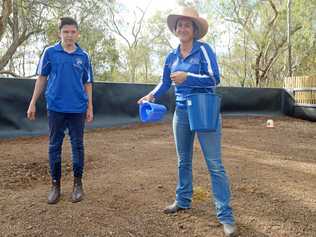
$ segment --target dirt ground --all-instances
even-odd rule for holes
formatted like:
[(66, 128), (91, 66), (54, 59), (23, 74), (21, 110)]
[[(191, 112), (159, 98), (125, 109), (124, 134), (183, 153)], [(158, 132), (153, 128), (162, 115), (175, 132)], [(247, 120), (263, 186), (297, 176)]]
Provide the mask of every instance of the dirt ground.
[[(46, 205), (47, 193), (50, 183), (48, 172), (47, 151), (47, 137), (23, 138), (0, 141), (0, 236), (62, 236), (69, 237), (76, 236), (88, 237), (107, 236), (130, 237), (165, 237), (170, 236), (193, 237), (222, 237), (222, 226), (217, 222), (213, 206), (209, 177), (198, 143), (195, 143), (194, 164), (194, 184), (195, 190), (192, 209), (173, 215), (166, 215), (162, 213), (163, 208), (174, 200), (177, 175), (177, 162), (170, 121), (161, 124), (133, 125), (122, 128), (99, 129), (86, 132), (86, 163), (84, 181), (86, 196), (84, 201), (74, 204), (69, 201), (72, 185), (70, 147), (67, 139), (64, 144), (62, 195), (61, 201), (56, 205)], [(316, 237), (316, 128), (315, 123), (283, 117), (274, 118), (275, 128), (265, 128), (266, 117), (223, 117), (223, 161), (231, 181), (232, 197), (232, 205), (241, 237), (259, 237), (271, 236), (276, 237)]]

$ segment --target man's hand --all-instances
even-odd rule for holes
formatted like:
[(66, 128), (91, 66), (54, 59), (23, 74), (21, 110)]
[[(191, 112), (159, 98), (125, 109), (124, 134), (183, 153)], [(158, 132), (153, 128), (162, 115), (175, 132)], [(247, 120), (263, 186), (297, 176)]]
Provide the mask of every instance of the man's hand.
[(86, 114), (86, 121), (89, 123), (93, 121), (93, 115), (94, 117), (93, 112), (93, 107), (92, 106), (88, 106), (88, 108)]
[(29, 105), (29, 107), (27, 111), (27, 118), (30, 120), (35, 120), (36, 116), (36, 102), (38, 99), (40, 95), (44, 89), (47, 81), (47, 77), (45, 76), (40, 75), (37, 79), (35, 85), (31, 101)]
[(27, 111), (27, 118), (30, 120), (35, 120), (36, 116), (36, 108), (35, 104), (34, 104), (31, 102)]

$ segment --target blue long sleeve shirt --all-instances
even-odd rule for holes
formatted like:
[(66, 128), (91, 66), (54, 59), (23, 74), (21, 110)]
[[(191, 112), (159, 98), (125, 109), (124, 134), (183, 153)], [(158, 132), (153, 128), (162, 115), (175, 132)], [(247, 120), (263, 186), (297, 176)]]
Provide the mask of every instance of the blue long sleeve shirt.
[(215, 86), (220, 83), (220, 75), (217, 62), (215, 53), (213, 51), (210, 46), (206, 43), (195, 40), (190, 54), (183, 59), (180, 53), (180, 46), (170, 52), (166, 58), (164, 66), (163, 73), (160, 83), (155, 87), (151, 93), (153, 94), (155, 98), (159, 98), (168, 91), (172, 83), (170, 76), (171, 73), (178, 71), (182, 71), (187, 73), (187, 77), (185, 81), (181, 84), (175, 85), (175, 89), (176, 101), (177, 106), (185, 106), (186, 96), (193, 93), (201, 93), (212, 92)]

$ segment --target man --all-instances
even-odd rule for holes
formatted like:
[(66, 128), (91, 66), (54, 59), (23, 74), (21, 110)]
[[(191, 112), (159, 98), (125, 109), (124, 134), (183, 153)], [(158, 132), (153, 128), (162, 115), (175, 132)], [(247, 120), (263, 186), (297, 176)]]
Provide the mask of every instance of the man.
[(74, 183), (73, 191), (71, 196), (72, 202), (80, 202), (83, 198), (83, 194), (82, 180), (84, 164), (84, 145), (83, 140), (85, 120), (90, 123), (93, 119), (92, 87), (93, 79), (93, 75), (91, 65), (88, 54), (80, 48), (77, 42), (79, 35), (78, 23), (72, 18), (68, 17), (60, 18), (59, 30), (60, 42), (45, 49), (38, 64), (37, 73), (38, 77), (35, 86), (33, 94), (27, 113), (28, 119), (34, 120), (36, 116), (36, 102), (46, 86), (45, 95), (47, 105), (49, 129), (49, 163), (52, 180), (52, 188), (48, 195), (48, 204), (56, 204), (60, 198), (61, 188), (60, 184), (61, 178), (61, 157), (63, 140), (65, 135), (65, 130), (68, 129), (71, 143), (73, 167)]

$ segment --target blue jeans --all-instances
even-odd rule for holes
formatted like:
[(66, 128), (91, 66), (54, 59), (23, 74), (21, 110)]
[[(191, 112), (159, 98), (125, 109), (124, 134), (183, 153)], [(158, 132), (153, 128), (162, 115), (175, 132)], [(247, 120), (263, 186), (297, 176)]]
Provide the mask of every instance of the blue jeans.
[[(221, 160), (221, 119), (215, 132), (197, 132), (197, 134), (199, 141), (211, 179), (213, 196), (214, 201), (217, 214), (217, 217), (222, 224), (232, 224), (235, 222), (230, 204), (230, 191), (228, 178)], [(190, 130), (187, 110), (184, 108), (176, 108), (173, 119), (173, 129), (178, 159), (178, 180), (176, 192), (176, 202), (179, 207), (186, 208), (190, 208), (191, 204), (193, 191), (192, 178), (192, 162), (193, 148), (195, 133)]]
[(61, 180), (61, 160), (62, 146), (66, 128), (68, 129), (71, 143), (72, 150), (73, 172), (75, 177), (82, 177), (83, 173), (84, 163), (84, 147), (83, 140), (85, 121), (85, 113), (62, 113), (48, 110), (49, 134), (49, 158), (50, 172), (53, 180)]

